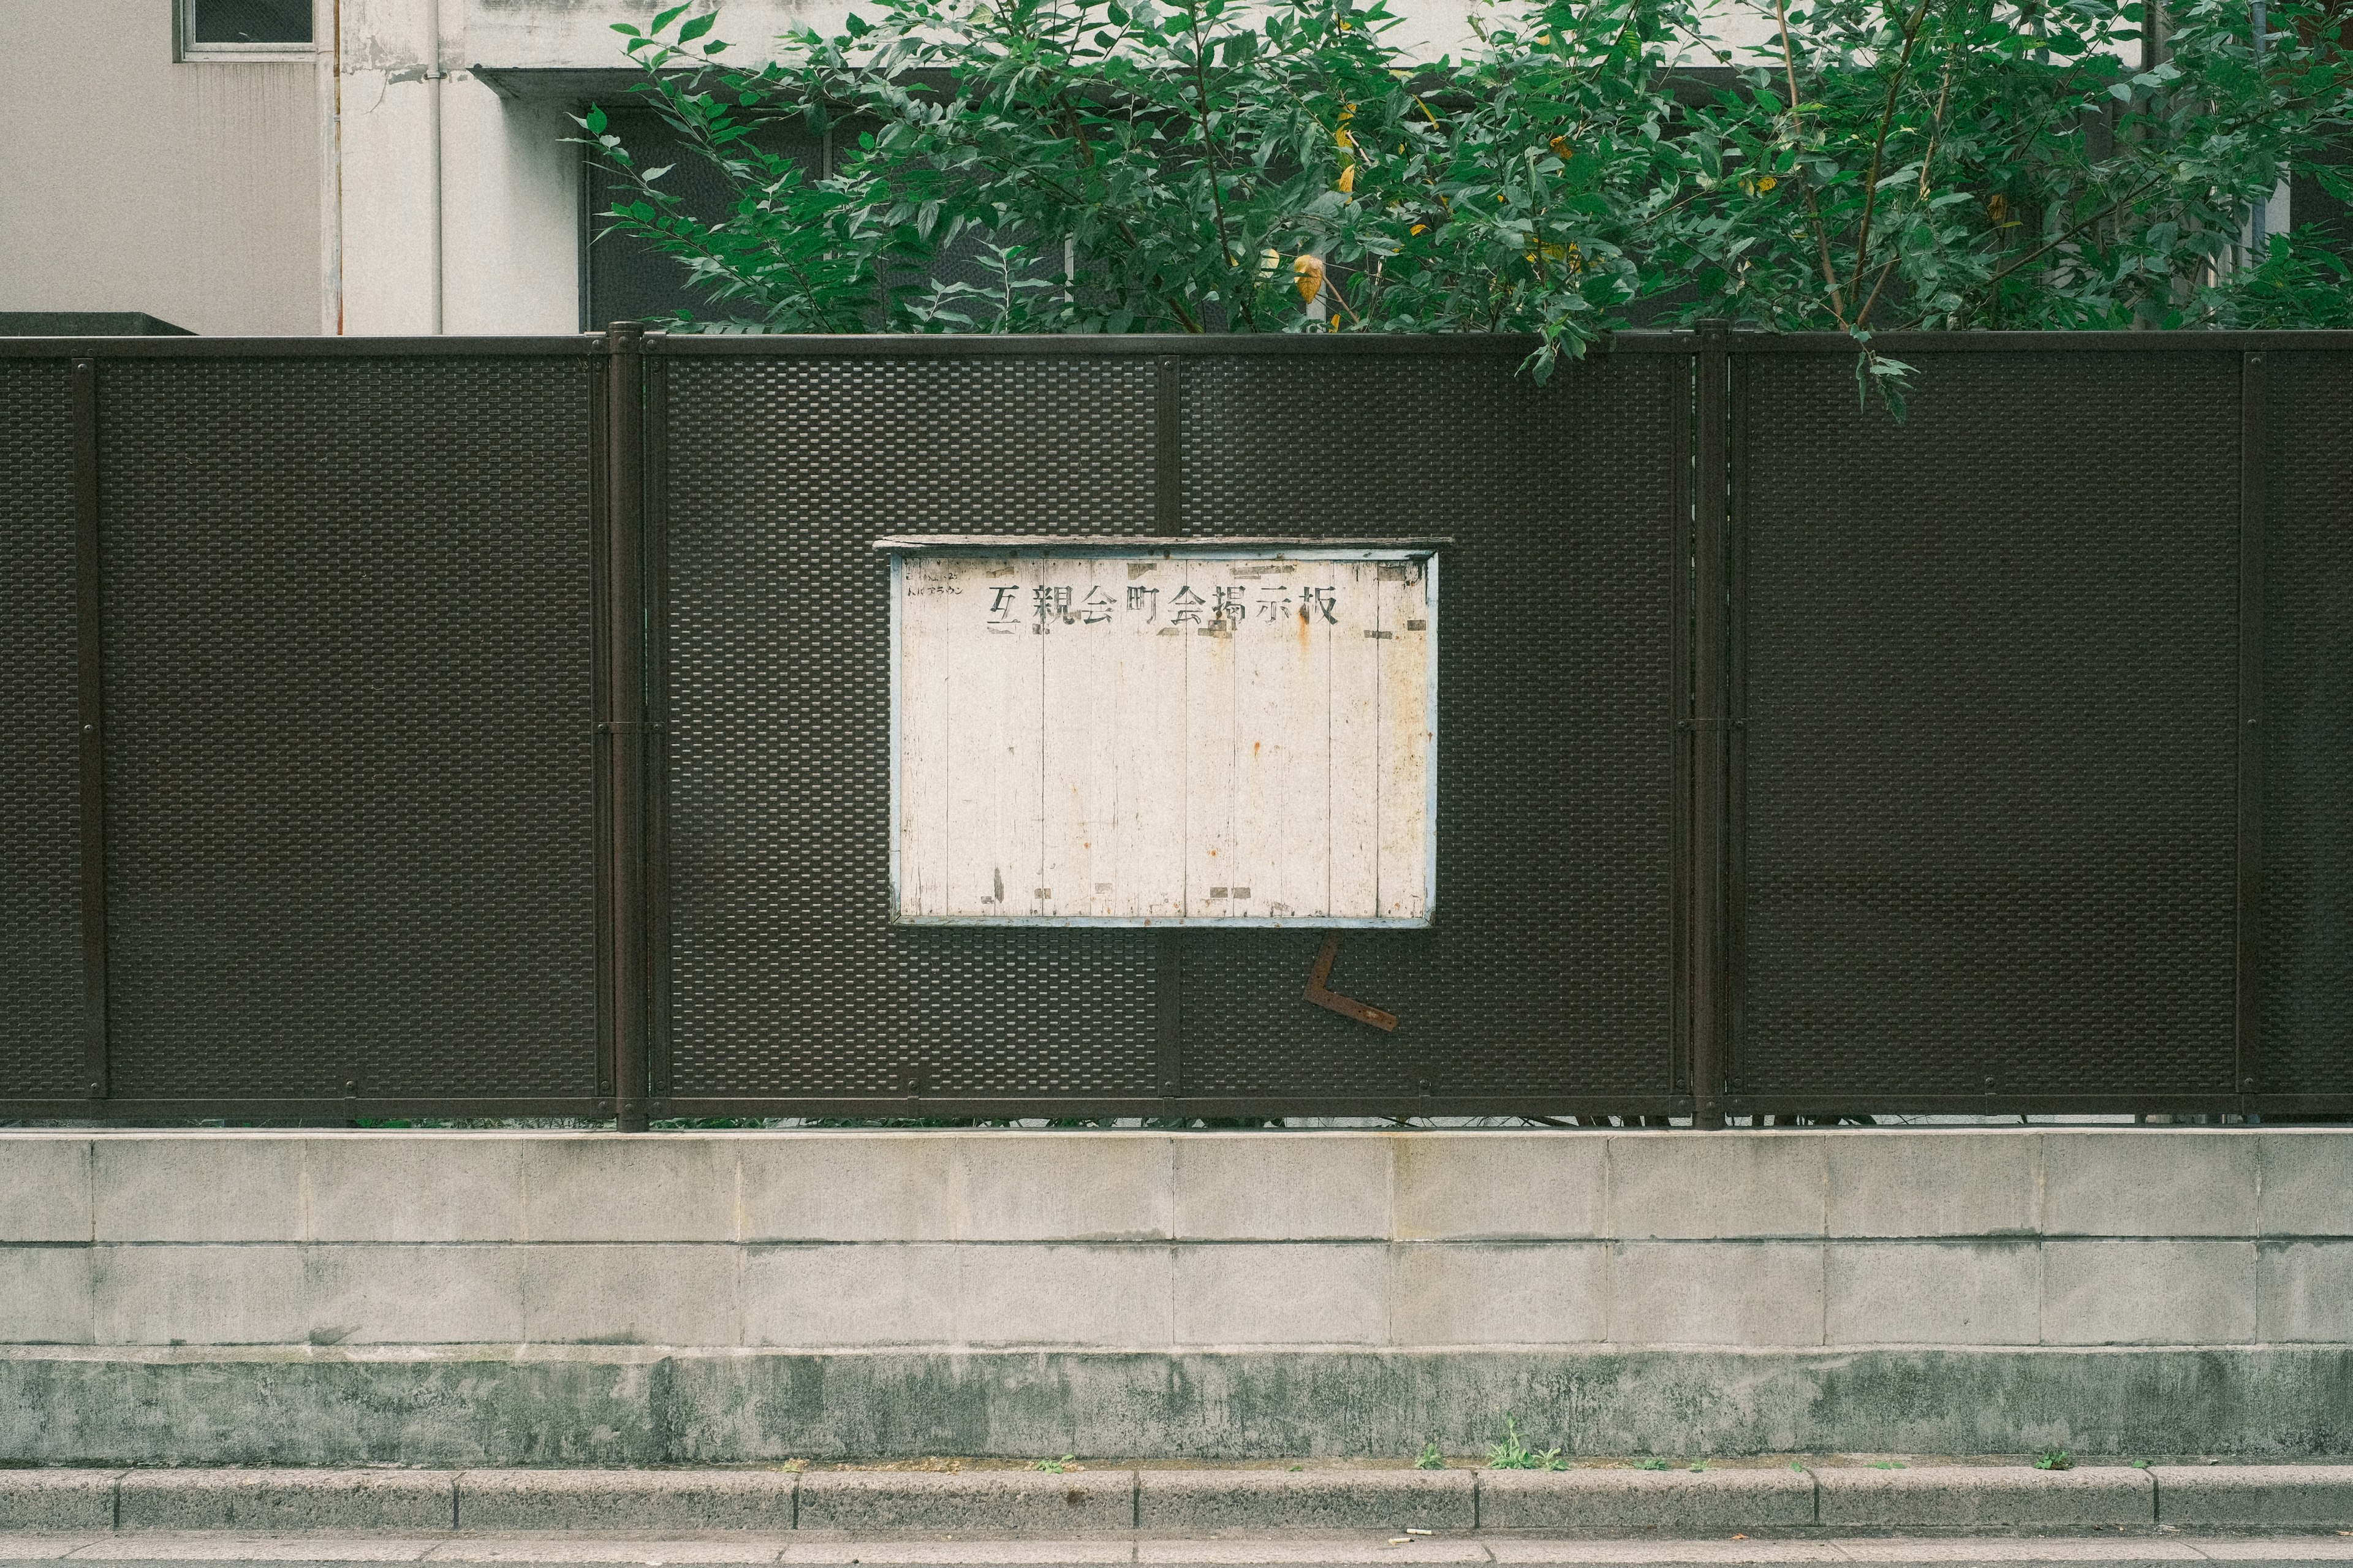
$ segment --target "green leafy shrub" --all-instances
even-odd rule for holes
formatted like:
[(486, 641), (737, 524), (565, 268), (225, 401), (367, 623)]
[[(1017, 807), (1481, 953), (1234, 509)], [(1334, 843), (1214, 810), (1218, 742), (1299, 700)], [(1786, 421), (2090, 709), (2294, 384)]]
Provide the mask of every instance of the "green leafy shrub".
[[(712, 16), (679, 5), (623, 33), (648, 96), (680, 141), (724, 177), (730, 210), (702, 219), (592, 110), (583, 137), (620, 184), (606, 221), (681, 260), (711, 309), (678, 326), (761, 331), (1472, 331), (1535, 333), (1536, 374), (1619, 325), (1725, 317), (1761, 328), (1850, 333), (1865, 385), (1899, 384), (1906, 370), (1869, 347), (1885, 329), (2353, 325), (2347, 257), (2311, 230), (2244, 252), (2247, 215), (2292, 173), (2347, 194), (2327, 149), (2353, 125), (2346, 0), (2276, 0), (2260, 48), (2241, 0), (2182, 0), (2168, 7), (2165, 58), (2140, 69), (2139, 5), (2100, 0), (1771, 0), (1769, 43), (1744, 58), (1708, 44), (1694, 0), (1526, 0), (1474, 15), (1477, 45), (1460, 58), (1418, 59), (1396, 43), (1388, 12), (1327, 0), (882, 0), (835, 36), (794, 32), (757, 64), (728, 64)], [(765, 146), (763, 131), (786, 122), (829, 134), (837, 153), (827, 174)], [(1734, 87), (1679, 104), (1673, 67), (1710, 58), (1736, 68)]]
[(1517, 1429), (1514, 1416), (1507, 1415), (1504, 1419), (1503, 1436), (1490, 1447), (1486, 1467), (1496, 1469), (1563, 1470), (1568, 1467), (1559, 1446), (1542, 1451), (1534, 1450), (1526, 1445)]

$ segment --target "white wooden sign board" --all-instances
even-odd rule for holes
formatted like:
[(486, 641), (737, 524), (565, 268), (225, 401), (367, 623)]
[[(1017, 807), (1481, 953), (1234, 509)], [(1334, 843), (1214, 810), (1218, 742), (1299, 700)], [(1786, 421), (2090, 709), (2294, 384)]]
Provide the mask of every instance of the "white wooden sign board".
[(904, 924), (1427, 926), (1434, 913), (1439, 542), (1304, 542), (913, 538), (878, 542), (892, 555), (892, 920)]

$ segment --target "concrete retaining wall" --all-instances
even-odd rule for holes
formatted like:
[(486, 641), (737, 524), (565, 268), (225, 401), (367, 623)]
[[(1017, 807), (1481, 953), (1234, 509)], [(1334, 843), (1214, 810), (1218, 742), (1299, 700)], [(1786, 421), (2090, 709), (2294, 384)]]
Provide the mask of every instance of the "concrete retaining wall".
[(2353, 1131), (2073, 1129), (1732, 1132), (811, 1132), (780, 1133), (11, 1132), (0, 1146), (0, 1457), (50, 1461), (541, 1463), (744, 1459), (927, 1452), (1253, 1455), (1475, 1451), (1507, 1410), (1536, 1438), (1580, 1452), (2021, 1451), (2055, 1442), (2093, 1453), (2306, 1455), (2353, 1452)]

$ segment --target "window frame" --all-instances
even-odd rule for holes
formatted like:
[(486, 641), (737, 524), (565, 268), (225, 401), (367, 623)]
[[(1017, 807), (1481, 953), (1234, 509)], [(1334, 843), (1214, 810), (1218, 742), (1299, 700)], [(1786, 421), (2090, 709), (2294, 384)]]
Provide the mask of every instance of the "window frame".
[(312, 7), (311, 40), (301, 42), (202, 43), (195, 39), (195, 9), (200, 0), (171, 0), (174, 62), (183, 63), (248, 62), (258, 63), (285, 63), (314, 59), (319, 52), (320, 20), (315, 4)]

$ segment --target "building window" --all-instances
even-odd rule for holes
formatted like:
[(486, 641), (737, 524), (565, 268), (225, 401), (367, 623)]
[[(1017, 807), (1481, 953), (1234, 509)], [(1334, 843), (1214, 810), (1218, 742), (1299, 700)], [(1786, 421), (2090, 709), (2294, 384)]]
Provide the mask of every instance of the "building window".
[(312, 0), (176, 0), (178, 57), (195, 60), (248, 58), (265, 59), (310, 55), (314, 44)]

